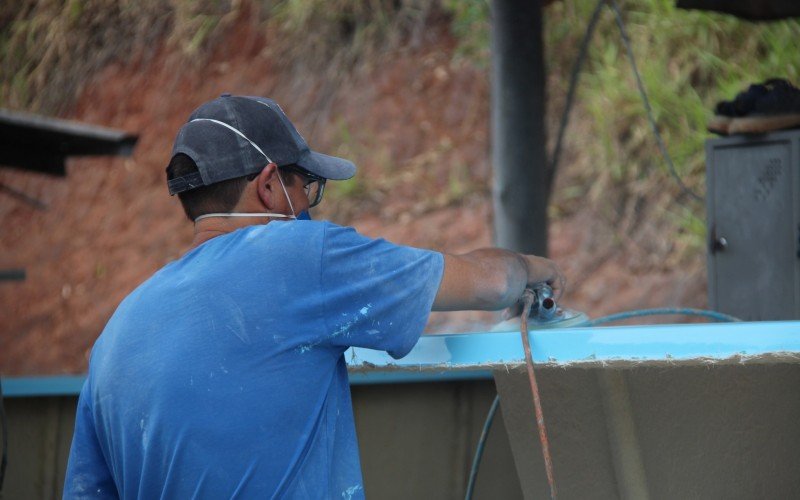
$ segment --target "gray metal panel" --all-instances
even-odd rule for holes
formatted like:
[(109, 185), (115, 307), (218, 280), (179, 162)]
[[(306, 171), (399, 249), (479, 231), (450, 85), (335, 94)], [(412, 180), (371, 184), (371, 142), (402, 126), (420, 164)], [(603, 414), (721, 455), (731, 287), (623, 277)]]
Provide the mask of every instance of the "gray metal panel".
[[(714, 309), (748, 320), (779, 320), (800, 318), (800, 267), (798, 263), (798, 175), (800, 168), (797, 147), (800, 131), (790, 131), (755, 137), (738, 137), (714, 140), (707, 143), (708, 227), (709, 231), (709, 302)], [(724, 238), (727, 245), (724, 250), (714, 245)]]

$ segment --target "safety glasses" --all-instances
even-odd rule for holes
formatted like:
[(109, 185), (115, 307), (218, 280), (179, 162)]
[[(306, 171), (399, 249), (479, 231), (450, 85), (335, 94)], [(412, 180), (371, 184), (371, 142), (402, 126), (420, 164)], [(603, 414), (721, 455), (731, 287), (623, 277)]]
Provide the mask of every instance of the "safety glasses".
[(327, 179), (312, 173), (296, 165), (290, 165), (279, 168), (285, 171), (297, 174), (303, 178), (303, 187), (309, 203), (309, 208), (317, 206), (321, 201), (323, 196), (325, 184)]

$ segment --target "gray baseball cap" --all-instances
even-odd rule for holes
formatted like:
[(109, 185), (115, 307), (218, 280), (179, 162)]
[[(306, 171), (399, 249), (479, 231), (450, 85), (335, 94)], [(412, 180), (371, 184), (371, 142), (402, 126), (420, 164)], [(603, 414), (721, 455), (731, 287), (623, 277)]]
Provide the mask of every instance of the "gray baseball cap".
[(355, 174), (356, 166), (350, 161), (312, 151), (276, 102), (266, 98), (224, 94), (218, 98), (203, 104), (192, 113), (177, 135), (172, 151), (172, 157), (180, 153), (188, 155), (197, 165), (199, 172), (168, 180), (169, 191), (171, 195), (199, 187), (260, 172), (269, 162), (281, 166), (296, 165), (324, 179), (339, 180), (348, 179)]

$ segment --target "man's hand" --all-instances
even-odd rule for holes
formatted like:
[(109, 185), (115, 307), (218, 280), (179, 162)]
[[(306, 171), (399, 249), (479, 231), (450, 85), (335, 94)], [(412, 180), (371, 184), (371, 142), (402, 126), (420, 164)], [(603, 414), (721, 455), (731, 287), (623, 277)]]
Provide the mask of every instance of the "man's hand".
[[(527, 288), (531, 288), (540, 283), (545, 283), (550, 286), (553, 291), (554, 300), (558, 301), (563, 294), (566, 283), (565, 277), (558, 267), (556, 263), (546, 258), (530, 255), (520, 255), (525, 260), (528, 270), (528, 281)], [(521, 295), (515, 304), (505, 309), (502, 314), (502, 318), (505, 320), (520, 316), (524, 308), (523, 299)]]
[(519, 255), (525, 260), (527, 269), (528, 281), (526, 286), (530, 288), (539, 283), (546, 283), (552, 288), (554, 296), (557, 301), (565, 291), (566, 279), (555, 262), (545, 258), (532, 255)]
[(433, 306), (433, 310), (498, 310), (514, 306), (521, 298), (525, 288), (543, 282), (551, 286), (556, 297), (560, 297), (564, 290), (565, 280), (557, 265), (551, 260), (537, 256), (520, 254), (497, 248), (489, 248), (458, 255), (445, 254), (445, 264), (444, 275)]

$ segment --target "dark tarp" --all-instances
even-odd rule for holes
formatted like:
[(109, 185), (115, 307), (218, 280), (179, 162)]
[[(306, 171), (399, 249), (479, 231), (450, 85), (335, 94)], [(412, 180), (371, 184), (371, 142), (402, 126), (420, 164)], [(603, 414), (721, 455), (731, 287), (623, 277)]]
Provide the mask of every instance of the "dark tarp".
[(707, 10), (730, 14), (749, 20), (776, 20), (794, 17), (800, 17), (800, 0), (677, 0), (677, 8)]
[(0, 109), (0, 166), (6, 166), (60, 176), (66, 175), (65, 160), (70, 156), (122, 155), (130, 156), (137, 141), (138, 136), (114, 129), (92, 126), (70, 121), (50, 118)]

